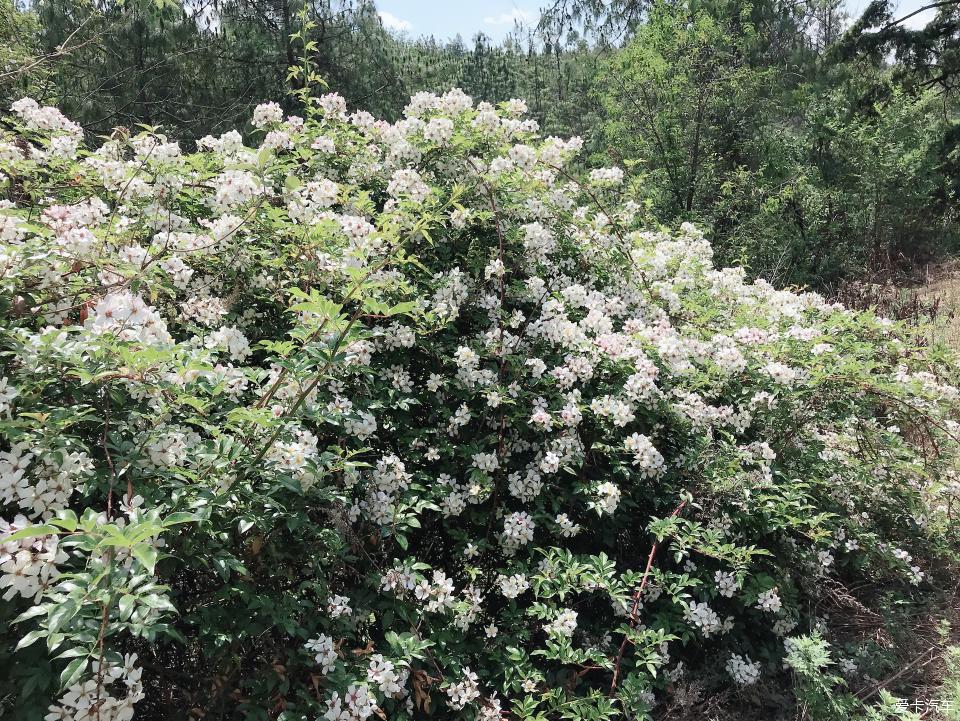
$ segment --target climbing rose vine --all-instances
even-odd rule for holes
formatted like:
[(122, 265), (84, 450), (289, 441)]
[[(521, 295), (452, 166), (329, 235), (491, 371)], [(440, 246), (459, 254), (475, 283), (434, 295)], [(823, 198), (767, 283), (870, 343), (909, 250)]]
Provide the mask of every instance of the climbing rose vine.
[(949, 360), (894, 323), (712, 266), (710, 245), (695, 227), (651, 231), (617, 168), (579, 171), (580, 139), (541, 138), (520, 100), (491, 107), (454, 90), (441, 96), (419, 92), (396, 124), (349, 110), (336, 93), (314, 99), (301, 119), (270, 103), (255, 108), (248, 140), (235, 131), (201, 139), (191, 154), (152, 128), (134, 135), (122, 128), (89, 150), (77, 124), (27, 98), (17, 102), (0, 130), (0, 627), (0, 695), (15, 699), (18, 719), (46, 719), (215, 718), (360, 720), (378, 718), (555, 719), (645, 718), (692, 679), (715, 687), (758, 688), (782, 683), (800, 633), (834, 637), (838, 589), (879, 585), (904, 602), (924, 592), (944, 552), (960, 427), (950, 413), (958, 397)]

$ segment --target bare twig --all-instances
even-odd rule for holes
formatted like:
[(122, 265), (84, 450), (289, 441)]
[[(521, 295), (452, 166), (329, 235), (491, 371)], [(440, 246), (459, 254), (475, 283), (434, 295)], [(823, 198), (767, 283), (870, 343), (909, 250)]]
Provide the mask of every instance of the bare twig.
[(76, 50), (89, 44), (98, 38), (93, 36), (83, 41), (72, 47), (69, 47), (69, 43), (80, 31), (95, 15), (90, 15), (72, 31), (68, 37), (57, 48), (54, 52), (40, 57), (30, 63), (4, 73), (0, 73), (0, 82), (28, 73), (42, 64), (67, 55)]
[[(866, 687), (857, 692), (856, 694), (861, 701), (864, 701), (872, 696), (880, 690), (899, 678), (918, 665), (927, 655), (934, 654), (938, 647), (937, 645), (933, 645), (917, 657), (909, 664), (895, 674), (871, 687)], [(927, 665), (936, 659), (935, 654), (924, 663), (919, 666), (922, 667)], [(863, 694), (869, 688), (869, 693)]]
[[(636, 625), (640, 598), (646, 586), (659, 545), (659, 541), (655, 541), (652, 545), (642, 579), (640, 584), (633, 594), (633, 601), (629, 623), (632, 630)], [(615, 662), (609, 694), (611, 697), (615, 692), (620, 673), (621, 664), (629, 641), (629, 634), (624, 634)], [(674, 518), (679, 515), (687, 503), (687, 498), (680, 502), (668, 518)]]

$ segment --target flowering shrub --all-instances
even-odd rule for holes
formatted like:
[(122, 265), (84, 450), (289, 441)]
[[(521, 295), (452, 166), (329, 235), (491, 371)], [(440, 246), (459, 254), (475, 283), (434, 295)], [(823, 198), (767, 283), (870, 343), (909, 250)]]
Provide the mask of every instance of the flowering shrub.
[(255, 109), (253, 148), (236, 131), (202, 139), (191, 155), (150, 128), (134, 137), (121, 129), (94, 150), (85, 150), (78, 125), (28, 99), (15, 103), (0, 145), (4, 197), (0, 213), (0, 533), (3, 657), (20, 718), (105, 719), (200, 717), (352, 720), (372, 718), (644, 718), (692, 675), (715, 685), (757, 688), (782, 682), (793, 636), (814, 628), (831, 637), (830, 589), (882, 584), (904, 602), (922, 591), (944, 552), (960, 425), (952, 419), (952, 366), (936, 351), (924, 351), (896, 324), (712, 266), (710, 244), (690, 225), (675, 233), (639, 229), (639, 207), (619, 194), (620, 170), (597, 170), (581, 181), (569, 165), (581, 142), (539, 137), (520, 100), (492, 107), (455, 91), (414, 96), (403, 120), (392, 125), (348, 110), (335, 93), (315, 100), (302, 120), (269, 103)]

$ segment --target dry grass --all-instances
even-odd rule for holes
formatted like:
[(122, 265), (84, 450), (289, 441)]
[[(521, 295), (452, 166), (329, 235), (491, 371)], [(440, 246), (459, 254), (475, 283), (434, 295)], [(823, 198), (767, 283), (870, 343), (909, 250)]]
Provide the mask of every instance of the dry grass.
[(911, 282), (898, 281), (887, 278), (879, 282), (862, 282), (849, 284), (831, 295), (849, 307), (861, 309), (873, 309), (880, 315), (903, 321), (924, 330), (930, 344), (946, 343), (955, 349), (960, 349), (960, 260), (927, 267), (923, 272), (914, 276)]
[(924, 283), (915, 289), (921, 299), (928, 303), (936, 303), (938, 312), (931, 325), (932, 340), (946, 342), (954, 348), (960, 348), (960, 262), (954, 262), (928, 269)]

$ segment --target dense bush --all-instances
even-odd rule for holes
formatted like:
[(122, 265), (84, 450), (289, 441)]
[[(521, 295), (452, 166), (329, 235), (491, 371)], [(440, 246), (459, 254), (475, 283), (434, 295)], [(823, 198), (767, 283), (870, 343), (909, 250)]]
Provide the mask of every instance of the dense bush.
[[(952, 365), (891, 322), (712, 267), (710, 244), (690, 225), (674, 233), (637, 229), (639, 207), (621, 196), (619, 169), (598, 169), (579, 182), (566, 167), (580, 142), (539, 137), (520, 100), (492, 108), (455, 92), (414, 96), (402, 121), (392, 125), (347, 110), (337, 94), (311, 101), (306, 121), (265, 103), (253, 114), (263, 144), (248, 149), (233, 132), (205, 140), (192, 156), (150, 129), (133, 137), (121, 129), (92, 152), (82, 148), (80, 127), (28, 99), (15, 103), (0, 150), (6, 199), (0, 212), (0, 419), (1, 587), (0, 695), (24, 718), (82, 719), (169, 718), (413, 718), (644, 718), (657, 703), (680, 703), (690, 685), (743, 687), (749, 699), (774, 698), (791, 684), (783, 660), (804, 678), (825, 663), (824, 641), (845, 641), (837, 600), (882, 585), (893, 606), (921, 597), (951, 546), (947, 531), (959, 426), (952, 418)], [(849, 679), (871, 674), (869, 649), (854, 659), (838, 642), (834, 659)]]

